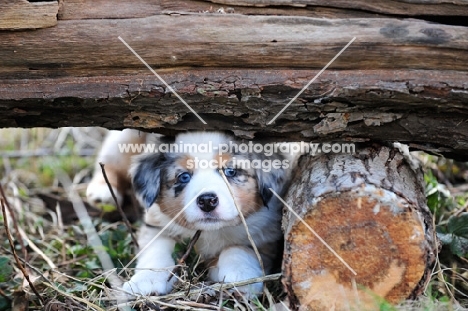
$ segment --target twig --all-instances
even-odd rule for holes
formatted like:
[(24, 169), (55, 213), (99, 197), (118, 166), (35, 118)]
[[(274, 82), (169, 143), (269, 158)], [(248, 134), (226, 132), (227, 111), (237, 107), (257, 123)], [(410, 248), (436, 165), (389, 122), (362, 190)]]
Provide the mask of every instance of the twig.
[(207, 290), (213, 290), (217, 291), (221, 290), (227, 290), (232, 288), (239, 287), (256, 283), (262, 282), (275, 281), (279, 279), (282, 275), (281, 273), (274, 274), (245, 280), (235, 282), (225, 283), (216, 283), (208, 286), (204, 286), (201, 288), (195, 288), (188, 293), (184, 290), (179, 292), (169, 294), (162, 296), (147, 296), (136, 299), (133, 301), (126, 302), (122, 304), (117, 305), (116, 307), (133, 305), (141, 302), (150, 301), (158, 303), (163, 300), (167, 300), (181, 298), (186, 298), (192, 295), (198, 295), (203, 293)]
[[(436, 259), (435, 264), (433, 270), (434, 272), (434, 269), (438, 269), (435, 273), (437, 276), (439, 280), (445, 287), (446, 291), (443, 290), (442, 286), (439, 287), (441, 291), (445, 292), (446, 295), (448, 293), (452, 301), (456, 301), (454, 295), (450, 289), (447, 282), (445, 281), (438, 252), (435, 252)], [(432, 220), (433, 224), (433, 228), (436, 228), (435, 218), (433, 215)], [(434, 229), (433, 234), (434, 241), (437, 241), (437, 237)], [(429, 282), (427, 282), (426, 287), (426, 291), (429, 285)]]
[[(3, 199), (9, 212), (12, 219), (12, 222), (15, 229), (16, 233), (19, 233), (18, 224), (16, 220), (16, 217), (10, 205), (3, 188), (2, 184), (0, 182), (0, 192), (1, 196)], [(22, 239), (17, 237), (17, 239), (21, 247), (23, 254), (24, 259), (28, 262), (28, 255), (27, 250)]]
[[(80, 221), (87, 238), (88, 243), (92, 248), (99, 260), (103, 269), (106, 273), (110, 273), (107, 278), (112, 288), (120, 288), (122, 283), (115, 271), (114, 263), (104, 247), (103, 242), (98, 234), (90, 216), (89, 215), (83, 202), (81, 197), (76, 192), (69, 177), (64, 172), (59, 170), (57, 174), (59, 180), (67, 191), (69, 200), (72, 202), (73, 208)], [(118, 302), (123, 301), (125, 297), (114, 297)], [(127, 311), (130, 308), (126, 308)]]
[(75, 300), (85, 304), (89, 307), (99, 311), (105, 311), (105, 310), (87, 300), (76, 296), (70, 295), (72, 294), (67, 293), (52, 285), (47, 283), (42, 283), (46, 286), (52, 289), (60, 294), (73, 300)]
[[(214, 309), (199, 308), (201, 307), (188, 306), (181, 304), (176, 304), (167, 302), (159, 301), (157, 303), (167, 307), (175, 309), (185, 310), (200, 311), (209, 311)], [(177, 301), (177, 303), (180, 303), (180, 301)]]
[(227, 186), (228, 189), (233, 199), (234, 204), (238, 212), (244, 226), (249, 240), (256, 255), (261, 267), (263, 275), (265, 275), (265, 273), (263, 261), (256, 245), (249, 231), (249, 229), (244, 216), (242, 212), (235, 199), (235, 197), (231, 187), (222, 169), (218, 169), (219, 172)]
[(223, 281), (219, 290), (218, 308), (219, 311), (224, 311), (223, 300), (223, 293), (224, 291), (222, 285), (223, 285)]
[[(268, 301), (270, 308), (271, 311), (277, 311), (277, 307), (276, 309), (274, 301), (272, 294), (271, 293), (266, 286), (263, 288), (265, 296)], [(264, 304), (263, 302), (262, 304)]]
[(193, 237), (191, 239), (188, 245), (187, 246), (186, 252), (183, 255), (178, 261), (178, 264), (184, 264), (190, 254), (191, 251), (198, 240), (200, 236), (201, 232), (201, 230), (197, 230)]
[[(278, 280), (281, 276), (281, 273), (274, 274), (255, 278), (234, 282), (228, 282), (230, 283), (222, 282), (213, 284), (202, 288), (196, 289), (191, 290), (189, 294), (192, 295), (203, 293), (207, 289), (215, 290), (217, 291), (221, 289), (226, 290), (237, 287), (239, 287), (256, 283), (272, 281)], [(160, 299), (165, 299), (186, 297), (189, 295), (184, 291), (179, 292), (161, 296), (156, 296)], [(154, 296), (147, 297), (148, 298), (153, 298), (151, 297), (157, 298)]]
[(113, 198), (117, 208), (122, 218), (130, 233), (132, 240), (134, 244), (137, 248), (139, 247), (138, 242), (134, 234), (130, 223), (118, 201), (113, 190), (111, 185), (109, 181), (104, 167), (105, 165), (104, 163), (100, 162), (99, 164), (101, 168), (103, 176), (108, 187)]
[(8, 225), (8, 221), (6, 211), (6, 204), (4, 198), (0, 198), (1, 205), (5, 230), (13, 255), (17, 264), (17, 265), (21, 271), (35, 294), (40, 300), (43, 305), (45, 302), (43, 298), (40, 294), (39, 294), (34, 285), (30, 280), (28, 272), (26, 271), (24, 267), (21, 263), (16, 253), (16, 252), (12, 238), (10, 233)]
[[(86, 280), (77, 278), (67, 274), (63, 273), (56, 269), (55, 268), (52, 272), (61, 276), (69, 279), (74, 281), (75, 282), (82, 283), (88, 286), (90, 286), (89, 285), (100, 289), (104, 291), (107, 287), (92, 281), (93, 280)], [(53, 283), (49, 282), (49, 283), (53, 285)], [(100, 277), (101, 277), (101, 275), (97, 276)]]
[(202, 308), (214, 310), (218, 310), (218, 308), (217, 306), (201, 303), (196, 302), (192, 301), (186, 301), (180, 300), (182, 301), (177, 301), (178, 304), (195, 308)]
[(172, 278), (178, 271), (180, 267), (180, 265), (183, 265), (189, 256), (193, 248), (200, 236), (201, 232), (201, 230), (197, 230), (196, 232), (191, 239), (188, 245), (187, 246), (186, 252), (183, 255), (178, 261), (178, 266), (175, 267), (172, 272), (169, 276), (167, 280), (168, 283)]
[[(20, 236), (25, 240), (28, 242), (29, 247), (33, 250), (40, 256), (44, 259), (44, 261), (48, 264), (51, 269), (56, 269), (56, 266), (48, 256), (43, 252), (40, 249), (35, 243), (30, 240), (25, 232), (20, 228), (18, 228)], [(24, 260), (27, 261), (27, 259)]]

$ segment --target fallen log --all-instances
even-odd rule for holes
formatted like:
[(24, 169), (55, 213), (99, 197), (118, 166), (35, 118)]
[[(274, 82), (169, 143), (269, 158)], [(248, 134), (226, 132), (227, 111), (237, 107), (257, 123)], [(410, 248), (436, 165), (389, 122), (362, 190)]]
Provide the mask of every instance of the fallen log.
[(368, 1), (364, 0), (352, 1), (302, 0), (271, 0), (267, 1), (251, 0), (210, 0), (210, 2), (227, 5), (232, 5), (236, 6), (240, 5), (258, 7), (280, 6), (301, 7), (307, 8), (316, 6), (321, 7), (328, 7), (346, 9), (352, 9), (380, 13), (400, 15), (420, 15), (424, 14), (431, 15), (442, 15), (465, 16), (468, 14), (466, 1), (460, 0), (449, 1), (437, 0), (386, 0)]
[(52, 1), (30, 2), (26, 0), (0, 0), (0, 30), (6, 30), (35, 29), (51, 27), (57, 25), (57, 14), (59, 9), (59, 5), (57, 1)]
[(0, 32), (0, 74), (2, 78), (38, 79), (48, 77), (66, 77), (135, 75), (148, 72), (147, 68), (126, 48), (118, 38), (122, 38), (149, 64), (156, 70), (169, 69), (182, 71), (188, 67), (220, 68), (321, 69), (330, 60), (355, 36), (355, 42), (333, 64), (332, 69), (413, 69), (465, 71), (468, 60), (466, 38), (468, 31), (466, 27), (437, 24), (415, 19), (369, 18), (327, 19), (296, 16), (246, 16), (234, 14), (219, 15), (189, 14), (184, 16), (156, 15), (139, 18), (64, 20), (55, 27), (22, 32)]
[[(392, 303), (421, 294), (429, 280), (436, 251), (432, 217), (426, 205), (421, 171), (413, 167), (397, 149), (372, 145), (354, 154), (323, 155), (315, 157), (308, 155), (300, 159), (296, 177), (285, 199), (289, 208), (283, 219), (285, 231), (285, 249), (283, 265), (283, 282), (290, 298), (291, 308), (295, 309), (301, 306), (301, 310), (377, 310), (382, 297)], [(313, 232), (324, 240), (319, 239)]]
[[(202, 13), (186, 13), (180, 1), (169, 6), (167, 0), (161, 4), (140, 0), (137, 5), (122, 4), (117, 12), (109, 12), (110, 2), (103, 0), (94, 2), (75, 0), (61, 3), (57, 27), (22, 32), (0, 31), (0, 123), (1, 127), (18, 127), (99, 126), (116, 129), (127, 127), (143, 129), (164, 133), (198, 129), (232, 130), (235, 135), (245, 138), (272, 138), (276, 140), (299, 140), (398, 141), (411, 143), (414, 148), (466, 160), (468, 147), (466, 65), (468, 58), (466, 41), (468, 30), (464, 27), (430, 23), (424, 20), (367, 17), (329, 19), (300, 16), (279, 16), (203, 13), (210, 3), (183, 2), (195, 12), (199, 7)], [(119, 40), (119, 36), (125, 39), (208, 124), (204, 126)], [(357, 38), (340, 57), (269, 126), (272, 119), (353, 37)]]

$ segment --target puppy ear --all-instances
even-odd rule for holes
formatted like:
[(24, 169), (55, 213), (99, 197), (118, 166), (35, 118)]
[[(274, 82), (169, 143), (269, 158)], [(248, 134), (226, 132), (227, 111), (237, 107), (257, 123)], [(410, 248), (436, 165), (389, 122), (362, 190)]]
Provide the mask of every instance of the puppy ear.
[(159, 194), (160, 190), (162, 174), (162, 169), (165, 159), (164, 154), (149, 154), (137, 156), (131, 170), (132, 185), (136, 195), (141, 204), (148, 208), (155, 202)]
[(268, 207), (271, 200), (276, 198), (270, 188), (274, 191), (280, 196), (284, 193), (285, 184), (287, 180), (287, 171), (282, 169), (276, 169), (272, 168), (268, 171), (266, 171), (261, 168), (256, 169), (257, 181), (259, 192), (265, 206)]

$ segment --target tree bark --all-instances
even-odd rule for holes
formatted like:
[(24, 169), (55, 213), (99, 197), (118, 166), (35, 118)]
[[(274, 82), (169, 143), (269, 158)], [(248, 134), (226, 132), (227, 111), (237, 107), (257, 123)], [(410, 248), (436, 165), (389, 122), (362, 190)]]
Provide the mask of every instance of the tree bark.
[(417, 19), (365, 18), (330, 19), (292, 16), (249, 16), (234, 14), (207, 14), (161, 15), (137, 18), (83, 19), (62, 21), (55, 27), (22, 32), (0, 32), (0, 75), (4, 78), (31, 78), (97, 76), (110, 76), (149, 73), (147, 68), (132, 54), (118, 38), (122, 38), (149, 64), (156, 70), (170, 69), (182, 71), (189, 67), (248, 68), (275, 69), (279, 68), (298, 69), (321, 69), (355, 36), (355, 41), (333, 64), (330, 68), (355, 70), (364, 69), (413, 69), (465, 71), (468, 60), (467, 27), (436, 24)]
[(37, 3), (31, 3), (26, 0), (0, 0), (0, 30), (6, 30), (35, 29), (51, 27), (57, 25), (57, 15), (59, 8), (58, 1), (44, 1)]
[(318, 0), (228, 0), (210, 0), (210, 2), (228, 5), (239, 5), (259, 7), (279, 6), (306, 7), (314, 6), (338, 8), (345, 9), (353, 9), (372, 12), (399, 15), (447, 15), (464, 16), (468, 15), (468, 4), (462, 0), (449, 1), (439, 0), (384, 0), (370, 1), (362, 0), (354, 1), (340, 0), (336, 1)]
[[(468, 13), (466, 1), (420, 0), (379, 1), (305, 1), (299, 0), (243, 1), (243, 5), (231, 6), (231, 2), (216, 3), (205, 1), (162, 0), (108, 1), (67, 0), (59, 2), (58, 22), (55, 27), (25, 31), (0, 31), (0, 127), (22, 127), (99, 126), (115, 129), (130, 127), (168, 134), (188, 130), (227, 130), (242, 138), (319, 141), (342, 140), (354, 142), (372, 141), (400, 141), (422, 150), (468, 161), (468, 87), (466, 82), (468, 57), (468, 29), (466, 20), (456, 18)], [(203, 123), (118, 40), (119, 36), (129, 43), (208, 124)], [(355, 41), (270, 125), (273, 118), (354, 36)], [(395, 14), (416, 16), (421, 19), (395, 18)], [(443, 14), (437, 25), (428, 16)], [(41, 2), (29, 3), (25, 0), (16, 0), (25, 5), (46, 5)], [(57, 1), (47, 3), (57, 10)], [(0, 6), (14, 7), (0, 0)], [(0, 22), (5, 11), (0, 9)]]
[(286, 196), (286, 203), (357, 273), (355, 274), (336, 256), (288, 209), (283, 220), (285, 231), (285, 251), (283, 263), (284, 283), (293, 308), (301, 307), (305, 310), (331, 310), (376, 309), (380, 301), (375, 297), (382, 297), (393, 303), (421, 294), (429, 280), (436, 253), (435, 237), (431, 214), (426, 205), (421, 171), (413, 166), (397, 149), (372, 145), (354, 154), (340, 154), (302, 157), (293, 183)]
[(408, 143), (413, 148), (462, 160), (468, 160), (468, 111), (465, 107), (468, 97), (465, 80), (461, 78), (465, 72), (413, 70), (328, 70), (279, 116), (272, 125), (266, 125), (314, 76), (318, 71), (300, 70), (227, 70), (194, 69), (162, 74), (164, 78), (207, 123), (203, 125), (182, 102), (175, 98), (156, 77), (147, 75), (104, 77), (69, 77), (42, 79), (28, 79), (0, 80), (0, 127), (29, 127), (98, 126), (114, 129), (130, 127), (170, 134), (183, 130), (229, 130), (239, 137), (275, 140), (336, 141), (360, 142), (369, 140), (380, 141), (396, 141)]

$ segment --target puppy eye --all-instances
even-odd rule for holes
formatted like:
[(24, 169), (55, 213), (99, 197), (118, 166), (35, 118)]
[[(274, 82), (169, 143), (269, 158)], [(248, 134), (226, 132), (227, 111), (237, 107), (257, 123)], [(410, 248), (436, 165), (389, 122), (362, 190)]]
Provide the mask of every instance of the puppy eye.
[(184, 172), (184, 173), (179, 174), (177, 178), (178, 182), (183, 183), (187, 183), (191, 180), (191, 176), (188, 172)]
[(226, 177), (233, 177), (235, 176), (237, 172), (236, 169), (232, 168), (225, 168), (224, 171), (224, 175), (225, 173)]

